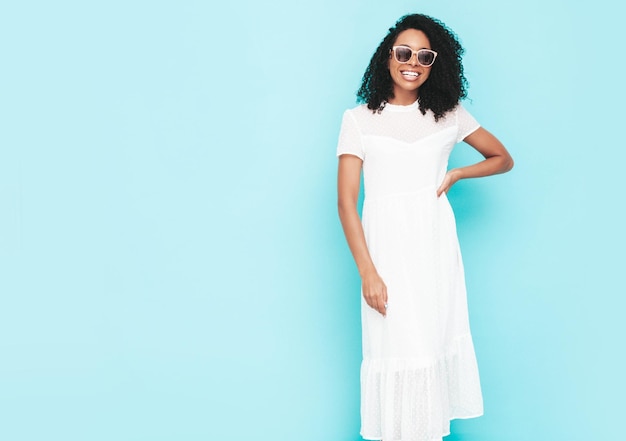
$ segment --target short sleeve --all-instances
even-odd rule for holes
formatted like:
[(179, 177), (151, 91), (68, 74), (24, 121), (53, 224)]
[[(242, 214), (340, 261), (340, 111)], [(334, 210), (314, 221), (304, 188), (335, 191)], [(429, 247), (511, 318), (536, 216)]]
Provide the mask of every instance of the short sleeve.
[(460, 104), (456, 107), (456, 114), (458, 130), (457, 135), (457, 143), (462, 141), (466, 137), (478, 129), (480, 125), (474, 117)]
[(364, 159), (364, 154), (361, 134), (354, 117), (348, 109), (344, 113), (338, 141), (337, 152), (337, 156), (340, 156), (344, 154), (349, 154), (357, 156), (362, 160)]

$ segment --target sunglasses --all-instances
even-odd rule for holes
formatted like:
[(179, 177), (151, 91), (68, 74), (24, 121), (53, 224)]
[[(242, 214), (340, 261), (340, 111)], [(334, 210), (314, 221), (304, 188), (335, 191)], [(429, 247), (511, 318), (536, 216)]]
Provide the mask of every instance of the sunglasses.
[(409, 47), (405, 46), (393, 46), (392, 51), (396, 60), (400, 63), (408, 63), (411, 59), (414, 53), (416, 55), (417, 63), (424, 67), (430, 67), (434, 62), (438, 52), (428, 49), (422, 49), (415, 51)]

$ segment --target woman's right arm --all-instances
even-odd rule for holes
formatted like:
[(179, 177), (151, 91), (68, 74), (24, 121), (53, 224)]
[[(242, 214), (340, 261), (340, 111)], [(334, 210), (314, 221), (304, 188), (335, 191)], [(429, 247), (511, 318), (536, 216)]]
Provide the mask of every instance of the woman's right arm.
[(356, 156), (348, 154), (344, 154), (339, 157), (338, 182), (338, 207), (339, 215), (345, 236), (361, 277), (363, 295), (368, 305), (383, 315), (386, 316), (387, 289), (382, 279), (377, 272), (368, 250), (361, 222), (357, 210), (357, 206), (360, 184), (360, 177), (362, 166), (362, 160)]

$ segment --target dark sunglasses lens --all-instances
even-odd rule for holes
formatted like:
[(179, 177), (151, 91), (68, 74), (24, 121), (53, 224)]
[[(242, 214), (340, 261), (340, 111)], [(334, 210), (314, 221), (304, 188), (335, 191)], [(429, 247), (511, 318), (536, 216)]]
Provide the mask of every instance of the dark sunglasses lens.
[(418, 52), (418, 60), (420, 64), (427, 66), (431, 65), (434, 61), (435, 56), (433, 52), (422, 50)]
[(401, 62), (405, 62), (409, 61), (412, 55), (412, 52), (410, 48), (402, 47), (396, 47), (395, 52), (395, 54), (397, 61)]

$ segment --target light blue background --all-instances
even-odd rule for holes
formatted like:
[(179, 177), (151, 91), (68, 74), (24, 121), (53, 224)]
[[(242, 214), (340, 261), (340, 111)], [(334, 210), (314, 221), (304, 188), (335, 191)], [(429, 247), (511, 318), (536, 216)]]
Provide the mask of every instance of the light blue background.
[[(407, 12), (423, 12), (440, 18), (457, 32), (466, 48), (465, 66), (470, 85), (468, 109), (512, 151), (517, 167), (507, 175), (460, 183), (451, 191), (466, 268), (472, 326), (481, 373), (486, 412), (482, 418), (454, 423), (452, 441), (593, 440), (618, 439), (624, 407), (624, 266), (623, 165), (625, 160), (622, 7), (614, 1), (382, 1), (244, 1), (215, 4), (198, 1), (3, 2), (0, 12), (0, 440), (39, 440), (359, 440), (358, 375), (360, 359), (359, 280), (337, 220), (335, 196), (335, 148), (342, 111), (355, 105), (355, 91), (372, 52), (395, 20)], [(458, 145), (451, 163), (458, 166), (481, 159), (468, 146)]]

